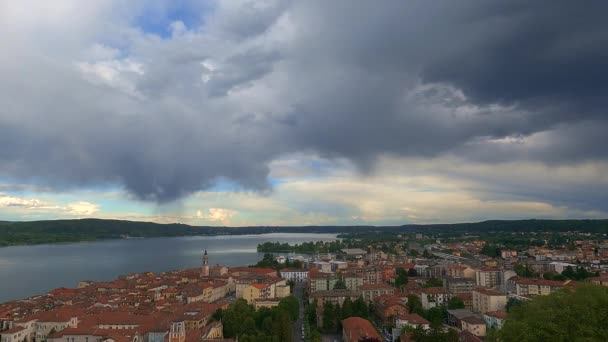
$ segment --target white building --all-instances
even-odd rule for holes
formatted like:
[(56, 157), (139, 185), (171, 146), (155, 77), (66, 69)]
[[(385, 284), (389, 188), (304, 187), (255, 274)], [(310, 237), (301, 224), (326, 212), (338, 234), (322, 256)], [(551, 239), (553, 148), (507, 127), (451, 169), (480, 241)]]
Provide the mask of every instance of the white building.
[(306, 282), (308, 278), (308, 271), (306, 270), (294, 269), (284, 269), (280, 271), (280, 273), (282, 278), (287, 280), (291, 280), (295, 282)]

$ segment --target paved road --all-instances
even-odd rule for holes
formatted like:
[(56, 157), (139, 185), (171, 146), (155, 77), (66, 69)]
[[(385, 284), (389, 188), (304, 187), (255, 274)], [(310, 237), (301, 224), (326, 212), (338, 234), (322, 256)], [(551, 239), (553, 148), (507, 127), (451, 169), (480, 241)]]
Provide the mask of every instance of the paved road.
[(299, 317), (294, 324), (293, 337), (293, 342), (303, 342), (302, 335), (302, 328), (304, 320), (304, 304), (302, 300), (305, 283), (296, 283), (294, 290), (294, 295), (298, 298), (299, 304)]

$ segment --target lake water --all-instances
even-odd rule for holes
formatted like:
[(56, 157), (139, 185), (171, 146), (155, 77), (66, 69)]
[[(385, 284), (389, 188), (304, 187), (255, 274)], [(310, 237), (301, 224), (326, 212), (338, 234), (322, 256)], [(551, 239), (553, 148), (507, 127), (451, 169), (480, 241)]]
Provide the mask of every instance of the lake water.
[(58, 287), (76, 287), (80, 280), (88, 280), (105, 281), (114, 279), (122, 274), (147, 271), (158, 272), (176, 269), (200, 267), (203, 250), (208, 249), (210, 265), (220, 264), (226, 266), (254, 265), (264, 255), (256, 251), (257, 244), (267, 241), (275, 241), (292, 243), (300, 243), (310, 241), (336, 241), (336, 234), (309, 234), (273, 233), (273, 234), (217, 236), (201, 236), (110, 240), (96, 242), (5, 247), (0, 249), (0, 302), (28, 297), (37, 294), (41, 294)]

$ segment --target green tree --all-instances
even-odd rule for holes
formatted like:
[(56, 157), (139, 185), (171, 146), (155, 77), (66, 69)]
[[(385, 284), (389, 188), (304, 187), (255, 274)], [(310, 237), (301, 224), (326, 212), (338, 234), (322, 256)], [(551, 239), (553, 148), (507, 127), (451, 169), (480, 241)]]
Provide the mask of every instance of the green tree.
[(280, 300), (278, 307), (279, 310), (283, 310), (289, 313), (291, 320), (292, 320), (296, 321), (299, 315), (299, 302), (295, 296), (291, 295), (289, 296), (284, 298)]
[(434, 307), (427, 310), (425, 311), (423, 315), (431, 324), (431, 327), (441, 327), (444, 322), (447, 318), (447, 312), (445, 308), (446, 307)]
[(537, 296), (532, 300), (512, 309), (504, 326), (499, 333), (501, 339), (506, 342), (515, 341), (527, 342), (536, 341), (608, 341), (608, 309), (608, 287), (586, 284), (573, 289), (568, 288), (558, 291), (546, 296)]
[(353, 316), (360, 317), (366, 319), (370, 318), (369, 317), (370, 311), (368, 306), (365, 300), (360, 296), (361, 297), (357, 298), (353, 304)]
[(413, 313), (422, 314), (424, 310), (423, 309), (421, 301), (419, 297), (415, 295), (408, 295), (407, 298), (407, 307), (410, 313)]
[(465, 307), (465, 306), (464, 302), (460, 299), (456, 297), (452, 297), (448, 302), (448, 309), (464, 309)]
[(346, 289), (346, 284), (343, 278), (339, 278), (334, 285), (333, 289)]
[(345, 319), (354, 316), (354, 312), (353, 303), (349, 297), (347, 297), (344, 301), (344, 302), (341, 309), (341, 319)]
[(407, 283), (408, 281), (408, 273), (402, 268), (397, 268), (396, 270), (395, 287), (402, 289)]
[(323, 329), (326, 331), (334, 331), (336, 327), (336, 323), (334, 313), (335, 315), (335, 310), (333, 304), (330, 302), (325, 302), (323, 308)]

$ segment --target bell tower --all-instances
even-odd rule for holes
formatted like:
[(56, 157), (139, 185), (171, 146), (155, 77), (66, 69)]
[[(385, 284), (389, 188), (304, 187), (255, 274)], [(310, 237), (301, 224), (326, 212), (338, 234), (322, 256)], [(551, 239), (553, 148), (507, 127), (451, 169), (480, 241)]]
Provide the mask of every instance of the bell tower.
[(209, 263), (207, 250), (205, 249), (202, 259), (202, 269), (201, 276), (204, 277), (208, 277), (209, 275)]

